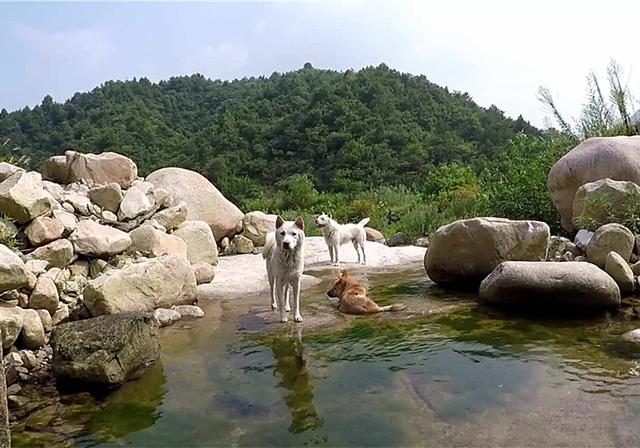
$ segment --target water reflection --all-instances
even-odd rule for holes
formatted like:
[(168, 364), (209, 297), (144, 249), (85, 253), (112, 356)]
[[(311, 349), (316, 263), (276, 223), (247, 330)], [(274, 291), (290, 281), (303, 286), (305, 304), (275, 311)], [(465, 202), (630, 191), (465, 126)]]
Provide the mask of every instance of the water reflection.
[(322, 426), (322, 420), (318, 415), (314, 407), (313, 398), (313, 388), (304, 355), (304, 346), (302, 341), (301, 328), (292, 335), (278, 335), (273, 337), (270, 343), (275, 362), (274, 370), (279, 379), (279, 386), (283, 388), (285, 393), (284, 399), (291, 412), (291, 424), (288, 430), (293, 433), (299, 433)]

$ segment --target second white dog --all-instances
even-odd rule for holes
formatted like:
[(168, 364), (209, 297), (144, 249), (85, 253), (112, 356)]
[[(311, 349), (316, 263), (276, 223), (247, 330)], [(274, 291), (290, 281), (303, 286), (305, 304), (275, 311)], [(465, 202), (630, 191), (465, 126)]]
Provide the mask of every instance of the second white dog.
[(340, 245), (351, 242), (356, 250), (358, 257), (358, 263), (366, 264), (365, 244), (366, 238), (366, 233), (363, 227), (369, 222), (370, 218), (366, 218), (355, 224), (340, 224), (331, 218), (331, 215), (327, 215), (323, 213), (315, 219), (315, 226), (320, 228), (323, 234), (324, 238), (329, 250), (331, 261), (335, 267), (340, 265), (339, 256), (339, 249)]
[(289, 290), (292, 290), (294, 322), (303, 322), (300, 312), (300, 283), (304, 268), (304, 221), (299, 217), (293, 222), (285, 221), (278, 215), (276, 222), (276, 231), (268, 235), (262, 254), (266, 262), (266, 267), (271, 293), (271, 305), (273, 309), (278, 309), (281, 322), (287, 322), (287, 311), (289, 311)]

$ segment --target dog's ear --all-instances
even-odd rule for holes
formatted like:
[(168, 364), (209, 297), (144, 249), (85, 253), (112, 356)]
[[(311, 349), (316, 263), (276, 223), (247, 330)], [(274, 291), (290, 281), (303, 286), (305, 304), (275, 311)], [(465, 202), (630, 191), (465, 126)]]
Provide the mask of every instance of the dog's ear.
[(328, 215), (329, 219), (332, 219), (332, 215), (330, 212)]
[(276, 221), (276, 226), (275, 224), (276, 229), (281, 227), (284, 223), (284, 221), (282, 217), (278, 215)]
[(295, 225), (302, 230), (304, 230), (304, 222), (302, 218), (303, 217), (297, 217), (295, 221)]

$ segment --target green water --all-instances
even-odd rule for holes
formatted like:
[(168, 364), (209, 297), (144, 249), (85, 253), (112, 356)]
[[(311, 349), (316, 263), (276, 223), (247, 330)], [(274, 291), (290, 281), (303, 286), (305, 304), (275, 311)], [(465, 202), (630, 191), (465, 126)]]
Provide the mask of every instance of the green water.
[(420, 271), (401, 275), (368, 275), (370, 291), (381, 303), (400, 302), (408, 305), (408, 313), (387, 313), (365, 317), (340, 316), (327, 305), (322, 293), (331, 284), (329, 279), (303, 296), (304, 326), (277, 324), (266, 297), (250, 297), (218, 303), (205, 303), (206, 319), (164, 329), (162, 361), (139, 380), (131, 382), (107, 397), (63, 396), (51, 411), (42, 410), (14, 426), (15, 446), (467, 446), (640, 446), (640, 401), (639, 352), (618, 342), (621, 332), (640, 326), (640, 322), (610, 314), (577, 318), (529, 316), (476, 307), (471, 294), (445, 292), (425, 281)]

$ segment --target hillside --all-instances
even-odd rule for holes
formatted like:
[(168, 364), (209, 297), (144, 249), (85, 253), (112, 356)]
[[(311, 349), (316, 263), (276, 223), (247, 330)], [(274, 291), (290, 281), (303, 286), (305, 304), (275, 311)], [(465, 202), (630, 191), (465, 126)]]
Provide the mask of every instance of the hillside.
[(315, 69), (306, 63), (305, 68), (289, 73), (231, 81), (211, 81), (200, 75), (173, 78), (155, 84), (144, 78), (130, 81), (109, 81), (87, 93), (78, 93), (63, 104), (54, 102), (48, 95), (39, 106), (9, 113), (4, 108), (0, 114), (0, 135), (29, 155), (32, 166), (37, 167), (49, 156), (71, 148), (87, 152), (116, 151), (136, 159), (143, 175), (159, 167), (171, 165), (195, 169), (214, 181), (231, 197), (248, 197), (258, 188), (267, 187), (292, 174), (310, 174), (316, 186), (321, 191), (358, 191), (374, 185), (404, 184), (410, 187), (419, 186), (430, 167), (452, 161), (459, 161), (479, 169), (504, 148), (507, 140), (522, 130), (533, 136), (540, 132), (520, 117), (516, 120), (508, 119), (497, 107), (483, 108), (474, 103), (469, 94), (452, 92), (428, 81), (425, 77), (400, 73), (384, 65), (343, 72)]

